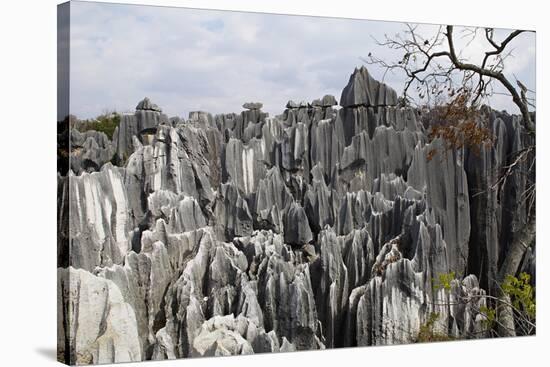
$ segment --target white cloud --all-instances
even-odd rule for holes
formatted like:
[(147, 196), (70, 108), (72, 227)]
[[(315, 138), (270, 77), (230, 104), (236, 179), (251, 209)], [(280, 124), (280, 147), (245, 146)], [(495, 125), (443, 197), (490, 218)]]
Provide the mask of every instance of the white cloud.
[[(339, 99), (341, 92), (354, 68), (362, 64), (361, 58), (372, 52), (383, 57), (396, 57), (395, 53), (377, 46), (372, 37), (381, 39), (385, 33), (392, 35), (403, 29), (403, 24), (397, 23), (328, 18), (291, 16), (158, 7), (76, 2), (71, 4), (71, 112), (80, 117), (92, 117), (107, 109), (131, 112), (139, 100), (147, 96), (162, 107), (167, 114), (187, 117), (188, 112), (199, 109), (215, 113), (240, 111), (242, 103), (253, 100), (264, 102), (264, 109), (272, 114), (281, 112), (288, 99), (310, 100), (332, 93)], [(527, 39), (517, 47), (526, 47), (531, 51), (519, 53), (510, 66), (518, 76), (534, 82), (534, 41)], [(387, 75), (386, 81), (399, 91), (403, 84), (403, 75)], [(369, 67), (376, 78), (382, 78), (382, 71)]]

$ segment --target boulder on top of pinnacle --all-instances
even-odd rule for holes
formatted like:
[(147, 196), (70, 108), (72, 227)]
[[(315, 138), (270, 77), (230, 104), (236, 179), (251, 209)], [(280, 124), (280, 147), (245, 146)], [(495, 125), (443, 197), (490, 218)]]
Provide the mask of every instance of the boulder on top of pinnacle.
[(244, 109), (253, 110), (259, 110), (263, 107), (263, 103), (259, 102), (247, 102), (242, 105), (242, 106)]
[(135, 109), (138, 110), (149, 110), (153, 111), (162, 112), (161, 108), (156, 105), (157, 104), (152, 103), (148, 97), (145, 97), (144, 99), (139, 102)]
[(322, 103), (320, 99), (315, 99), (311, 102), (311, 106), (316, 107), (322, 107)]
[(336, 99), (333, 95), (327, 95), (329, 94), (325, 95), (321, 98), (320, 103), (321, 107), (331, 107), (337, 105), (338, 103)]
[(292, 100), (289, 100), (286, 105), (287, 110), (288, 109), (292, 109), (300, 107), (299, 106), (299, 104)]

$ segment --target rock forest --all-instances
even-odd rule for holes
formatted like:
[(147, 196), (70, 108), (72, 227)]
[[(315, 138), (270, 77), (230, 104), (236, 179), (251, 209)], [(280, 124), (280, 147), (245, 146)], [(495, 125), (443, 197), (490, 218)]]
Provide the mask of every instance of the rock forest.
[(244, 101), (242, 112), (214, 115), (204, 111), (190, 112), (188, 118), (169, 117), (147, 97), (138, 103), (133, 114), (117, 114), (118, 123), (112, 134), (86, 129), (68, 119), (58, 124), (58, 359), (68, 364), (92, 364), (321, 349), (525, 335), (535, 334), (534, 302), (530, 301), (535, 282), (535, 256), (533, 207), (524, 196), (534, 180), (534, 150), (523, 160), (514, 158), (535, 142), (521, 122), (522, 117), (484, 106), (480, 112), (493, 139), (490, 145), (449, 147), (444, 137), (430, 135), (433, 122), (430, 110), (404, 105), (394, 89), (374, 79), (364, 66), (354, 70), (340, 96), (326, 95), (312, 101), (288, 101), (280, 115), (270, 116), (262, 110), (262, 103)]

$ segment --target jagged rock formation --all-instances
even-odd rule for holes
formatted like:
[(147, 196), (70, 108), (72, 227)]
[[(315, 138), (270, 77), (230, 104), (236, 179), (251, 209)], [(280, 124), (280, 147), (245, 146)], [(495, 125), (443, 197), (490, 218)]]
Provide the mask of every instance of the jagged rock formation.
[(141, 351), (136, 324), (136, 317), (133, 309), (125, 300), (117, 286), (112, 282), (95, 276), (85, 270), (70, 268), (58, 268), (58, 319), (63, 321), (58, 326), (58, 337), (59, 353), (64, 355), (67, 362), (74, 364), (129, 362), (141, 360)]
[(91, 130), (82, 133), (75, 129), (71, 129), (69, 134), (70, 136), (70, 156), (69, 158), (71, 166), (70, 168), (74, 173), (79, 174), (83, 172), (92, 172), (97, 170), (112, 159), (114, 151), (112, 143), (104, 133)]
[(366, 106), (395, 106), (397, 103), (397, 95), (395, 91), (386, 85), (372, 78), (365, 67), (356, 68), (347, 85), (343, 90), (340, 103), (343, 107)]
[[(169, 118), (147, 97), (138, 104), (134, 115), (123, 115), (111, 143), (103, 133), (70, 131), (70, 173), (58, 175), (60, 313), (59, 344), (65, 359), (75, 364), (257, 353), (412, 342), (432, 314), (438, 314), (437, 332), (453, 338), (485, 337), (480, 307), (485, 306), (488, 282), (509, 247), (513, 232), (525, 222), (528, 209), (517, 203), (527, 184), (525, 177), (515, 173), (505, 184), (503, 199), (488, 189), (496, 170), (530, 142), (516, 116), (485, 110), (496, 142), (476, 153), (463, 148), (430, 158), (430, 151), (444, 148), (442, 140), (431, 141), (419, 110), (398, 106), (396, 91), (375, 80), (364, 67), (354, 70), (340, 98), (340, 109), (334, 96), (326, 95), (309, 103), (289, 101), (281, 115), (270, 117), (258, 102), (245, 102), (243, 112), (213, 116), (203, 111), (190, 112), (188, 119)], [(456, 277), (447, 288), (438, 287), (433, 280), (452, 271)], [(521, 268), (534, 273), (534, 252), (528, 252)], [(475, 303), (460, 304), (465, 297), (475, 298)]]
[(135, 149), (141, 144), (140, 141), (148, 142), (155, 133), (159, 124), (169, 124), (168, 117), (162, 113), (161, 109), (157, 105), (152, 103), (148, 98), (144, 98), (144, 100), (140, 101), (136, 107), (134, 115), (126, 114), (121, 115), (121, 120), (119, 125), (115, 131), (113, 137), (113, 144), (116, 151), (115, 158), (120, 162), (125, 162)]

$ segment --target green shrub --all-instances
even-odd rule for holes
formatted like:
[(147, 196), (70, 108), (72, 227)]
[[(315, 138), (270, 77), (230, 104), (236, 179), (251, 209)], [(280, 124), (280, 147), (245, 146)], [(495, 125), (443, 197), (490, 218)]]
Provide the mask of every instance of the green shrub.
[(448, 341), (455, 339), (446, 334), (439, 332), (435, 331), (435, 324), (439, 318), (439, 313), (431, 313), (425, 323), (420, 326), (419, 332), (414, 342), (419, 343), (429, 342)]
[(432, 281), (436, 290), (443, 289), (447, 290), (448, 292), (451, 288), (451, 283), (455, 278), (455, 273), (456, 272), (452, 271), (449, 273), (443, 273), (439, 274), (437, 279), (433, 277)]
[(511, 275), (508, 275), (502, 285), (502, 291), (511, 298), (513, 306), (518, 310), (525, 312), (529, 318), (534, 318), (536, 315), (536, 309), (535, 288), (530, 285), (530, 275), (522, 272), (517, 278)]
[(104, 133), (112, 140), (115, 129), (117, 128), (120, 122), (120, 115), (115, 112), (110, 114), (104, 114), (99, 116), (95, 119), (91, 120), (84, 120), (79, 122), (76, 127), (78, 131), (84, 132), (89, 130), (93, 130)]
[(483, 317), (482, 324), (485, 330), (489, 330), (493, 328), (496, 320), (496, 309), (491, 307), (485, 306), (480, 306), (479, 311), (480, 313)]

